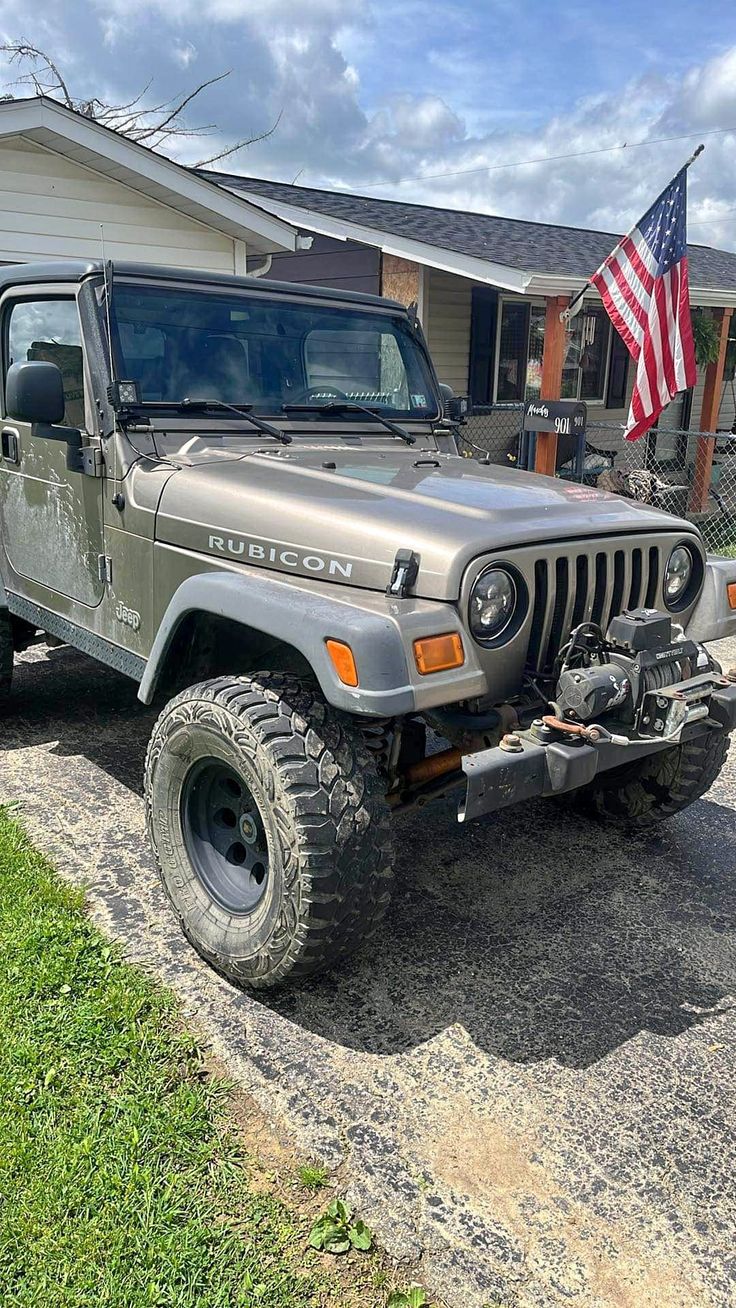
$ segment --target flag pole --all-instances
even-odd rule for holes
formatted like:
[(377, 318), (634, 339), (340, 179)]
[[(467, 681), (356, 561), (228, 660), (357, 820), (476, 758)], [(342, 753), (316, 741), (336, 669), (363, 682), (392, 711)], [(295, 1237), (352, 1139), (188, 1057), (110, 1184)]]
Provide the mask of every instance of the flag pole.
[[(583, 298), (593, 280), (612, 256), (633, 233), (641, 219), (639, 219), (619, 241), (612, 251), (601, 264), (594, 274), (586, 282), (579, 292), (574, 295), (569, 304), (560, 314), (560, 320), (567, 324), (578, 311)], [(647, 213), (655, 206), (680, 175), (688, 169), (705, 149), (705, 144), (701, 143), (657, 196), (648, 208)]]

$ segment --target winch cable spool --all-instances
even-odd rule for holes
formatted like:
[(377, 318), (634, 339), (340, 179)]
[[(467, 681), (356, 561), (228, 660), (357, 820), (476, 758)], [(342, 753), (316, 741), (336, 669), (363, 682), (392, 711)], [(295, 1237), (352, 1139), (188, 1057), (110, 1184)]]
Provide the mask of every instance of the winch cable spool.
[(665, 689), (691, 676), (691, 661), (687, 656), (667, 663), (657, 664), (644, 670), (643, 675), (643, 691), (655, 691)]

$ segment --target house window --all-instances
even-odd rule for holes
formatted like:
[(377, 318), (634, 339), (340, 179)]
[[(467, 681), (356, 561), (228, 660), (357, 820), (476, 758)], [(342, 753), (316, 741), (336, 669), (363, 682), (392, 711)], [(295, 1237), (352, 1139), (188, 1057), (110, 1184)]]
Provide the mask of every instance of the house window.
[(602, 402), (605, 397), (606, 375), (610, 343), (610, 320), (602, 308), (584, 308), (571, 323), (571, 329), (567, 334), (566, 352), (563, 370), (561, 396), (565, 398)]
[[(508, 300), (502, 303), (499, 323), (495, 397), (497, 402), (518, 402), (536, 398), (540, 395), (546, 311), (545, 305)], [(602, 403), (606, 400), (606, 387), (611, 346), (610, 322), (602, 307), (586, 307), (573, 319), (567, 332), (561, 391), (562, 398)]]
[(502, 403), (523, 401), (525, 395), (526, 369), (528, 355), (530, 306), (523, 302), (503, 302), (499, 327), (499, 344), (496, 383), (496, 401)]

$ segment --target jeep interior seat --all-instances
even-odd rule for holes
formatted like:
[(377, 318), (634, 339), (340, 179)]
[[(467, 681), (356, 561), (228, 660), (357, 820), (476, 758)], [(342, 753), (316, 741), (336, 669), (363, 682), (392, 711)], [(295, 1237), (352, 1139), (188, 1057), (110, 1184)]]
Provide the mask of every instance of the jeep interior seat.
[(249, 372), (246, 352), (242, 342), (230, 335), (213, 335), (206, 337), (199, 348), (198, 357), (191, 372), (199, 377), (197, 391), (204, 398), (211, 398), (233, 403), (250, 401)]

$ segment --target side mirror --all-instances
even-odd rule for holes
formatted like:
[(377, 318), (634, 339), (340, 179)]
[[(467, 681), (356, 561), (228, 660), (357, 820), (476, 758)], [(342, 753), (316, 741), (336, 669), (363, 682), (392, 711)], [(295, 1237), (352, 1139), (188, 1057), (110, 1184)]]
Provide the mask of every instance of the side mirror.
[(7, 416), (18, 421), (48, 425), (55, 425), (63, 422), (65, 410), (65, 401), (62, 374), (56, 363), (45, 361), (25, 361), (11, 365), (7, 374), (5, 392), (5, 408)]
[(444, 416), (451, 422), (459, 423), (463, 422), (472, 415), (472, 406), (468, 395), (456, 395), (449, 385), (441, 383), (439, 387), (443, 403)]

